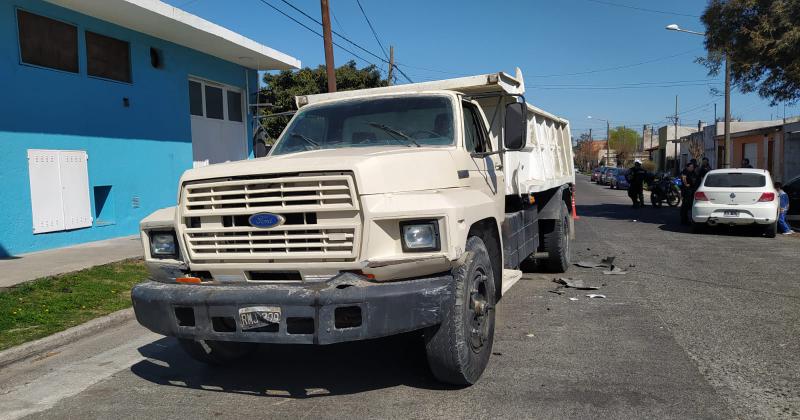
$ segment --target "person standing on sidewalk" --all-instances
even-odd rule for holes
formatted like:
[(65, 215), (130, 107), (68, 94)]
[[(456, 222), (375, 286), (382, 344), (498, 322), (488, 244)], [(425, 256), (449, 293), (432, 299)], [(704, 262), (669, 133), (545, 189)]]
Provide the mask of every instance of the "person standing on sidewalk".
[(642, 166), (641, 160), (636, 159), (633, 167), (628, 171), (627, 178), (629, 183), (628, 194), (632, 201), (634, 208), (642, 207), (644, 206), (643, 195), (643, 186), (646, 176), (646, 172)]
[(709, 160), (707, 157), (703, 157), (701, 161), (701, 165), (698, 169), (698, 176), (701, 181), (707, 173), (711, 171), (712, 169), (710, 165)]
[(778, 194), (779, 198), (779, 207), (778, 227), (782, 234), (789, 235), (793, 234), (794, 232), (788, 224), (786, 220), (786, 215), (788, 211), (789, 207), (789, 197), (787, 193), (782, 190), (782, 182), (775, 182), (774, 187)]
[(681, 224), (687, 225), (691, 225), (691, 210), (693, 203), (693, 197), (695, 192), (698, 188), (699, 178), (694, 164), (690, 162), (682, 172), (681, 174), (682, 188), (682, 200), (680, 212), (681, 218)]

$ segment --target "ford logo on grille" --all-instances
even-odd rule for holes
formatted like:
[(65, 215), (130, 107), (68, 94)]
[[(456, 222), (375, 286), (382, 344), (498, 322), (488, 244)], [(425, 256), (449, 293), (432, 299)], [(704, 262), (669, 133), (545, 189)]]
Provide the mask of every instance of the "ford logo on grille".
[(250, 216), (248, 220), (250, 225), (254, 227), (261, 228), (268, 228), (277, 226), (282, 225), (285, 221), (284, 217), (275, 214), (269, 213), (257, 213)]

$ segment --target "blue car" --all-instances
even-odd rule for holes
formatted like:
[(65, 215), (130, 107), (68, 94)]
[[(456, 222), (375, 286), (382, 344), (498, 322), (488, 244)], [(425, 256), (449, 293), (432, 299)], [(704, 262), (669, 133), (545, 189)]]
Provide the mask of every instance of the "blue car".
[(630, 185), (627, 179), (628, 171), (627, 169), (619, 169), (614, 176), (610, 179), (610, 188), (615, 189), (627, 190)]

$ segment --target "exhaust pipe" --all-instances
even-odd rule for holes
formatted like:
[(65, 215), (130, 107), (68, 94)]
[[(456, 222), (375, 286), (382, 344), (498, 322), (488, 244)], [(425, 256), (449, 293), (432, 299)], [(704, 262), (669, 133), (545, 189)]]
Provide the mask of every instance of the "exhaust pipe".
[(707, 222), (708, 225), (711, 226), (716, 226), (717, 224), (717, 220), (713, 219), (709, 219)]

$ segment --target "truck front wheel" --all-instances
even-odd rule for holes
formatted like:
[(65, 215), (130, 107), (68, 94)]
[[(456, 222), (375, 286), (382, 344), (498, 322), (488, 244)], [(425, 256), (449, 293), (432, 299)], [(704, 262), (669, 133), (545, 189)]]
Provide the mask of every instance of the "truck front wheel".
[(222, 341), (202, 340), (198, 341), (190, 339), (179, 339), (179, 343), (183, 350), (194, 359), (203, 363), (211, 365), (228, 365), (248, 355), (255, 350), (257, 345), (253, 343), (230, 342)]
[(464, 386), (471, 385), (477, 382), (487, 365), (492, 350), (495, 321), (495, 282), (488, 251), (483, 241), (477, 237), (469, 237), (466, 246), (466, 258), (463, 264), (453, 271), (455, 286), (455, 296), (448, 304), (443, 323), (425, 330), (425, 343), (428, 362), (433, 375), (441, 382)]

